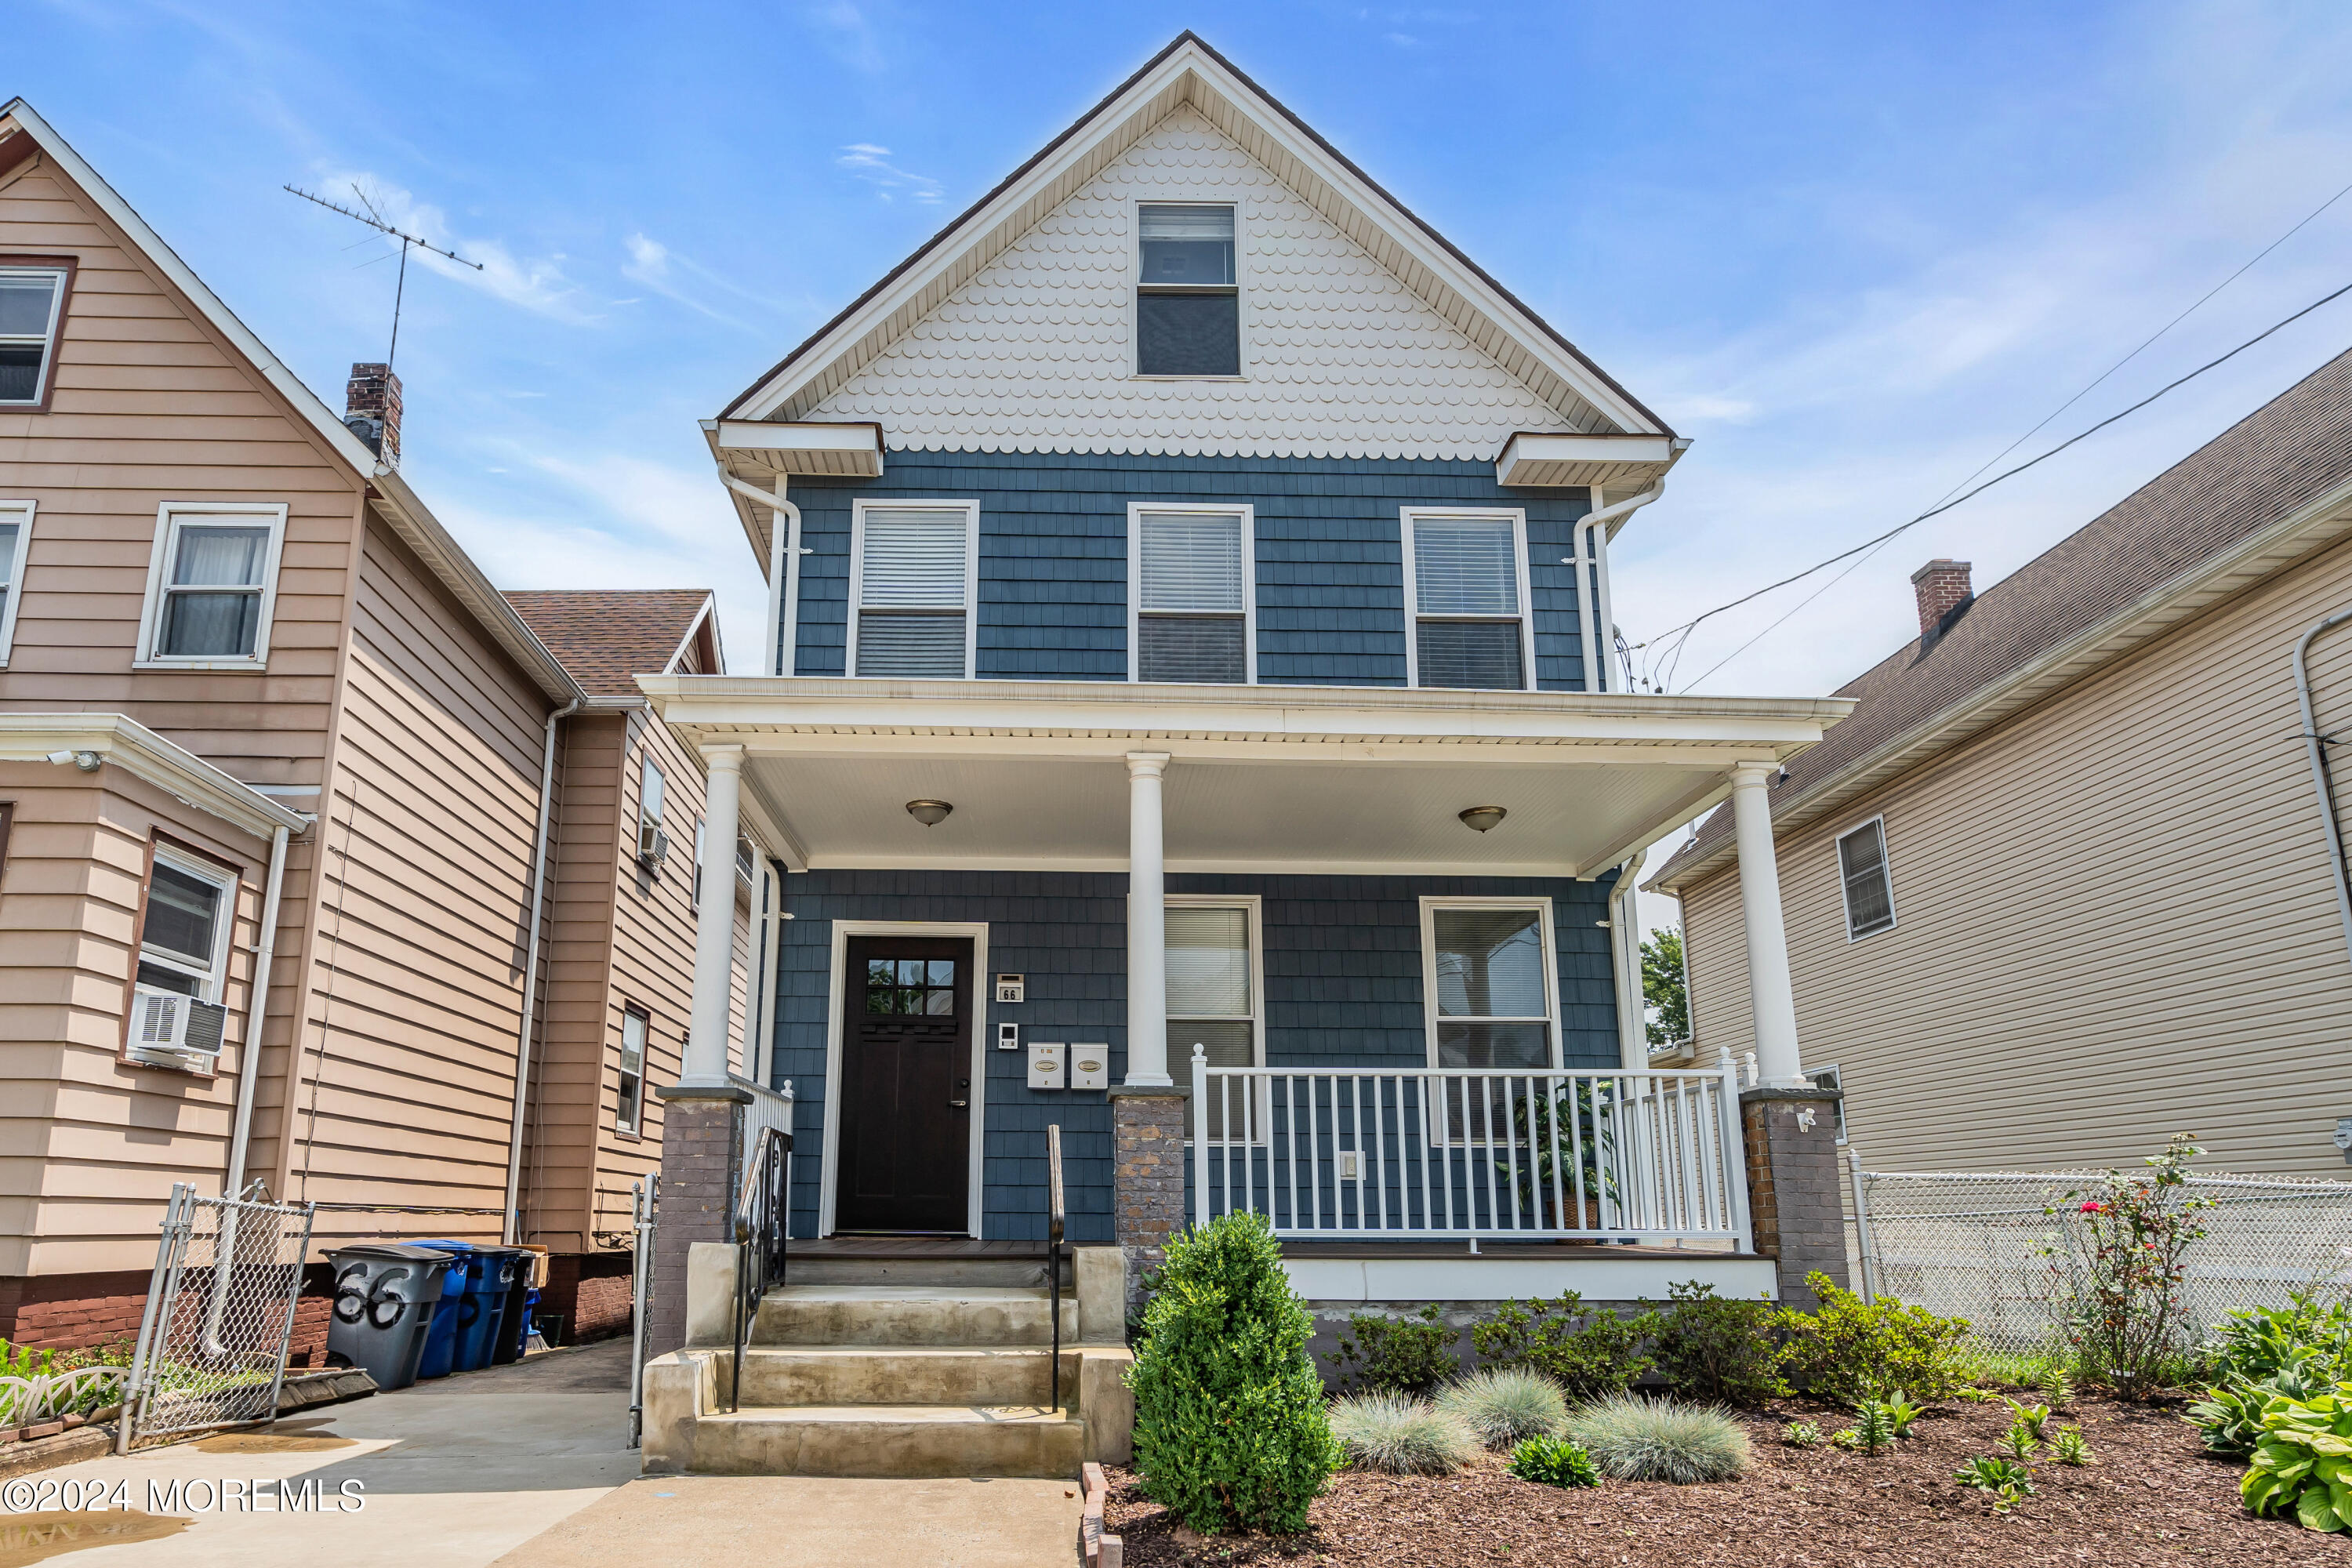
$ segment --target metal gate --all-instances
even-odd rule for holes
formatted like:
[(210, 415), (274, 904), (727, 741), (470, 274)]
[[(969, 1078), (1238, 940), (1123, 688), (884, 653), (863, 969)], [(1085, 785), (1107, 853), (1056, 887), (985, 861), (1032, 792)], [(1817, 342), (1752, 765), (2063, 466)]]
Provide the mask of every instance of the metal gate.
[(167, 1208), (119, 1429), (118, 1451), (127, 1451), (132, 1439), (273, 1419), (285, 1367), (314, 1216), (310, 1205), (198, 1196), (191, 1184), (176, 1184)]

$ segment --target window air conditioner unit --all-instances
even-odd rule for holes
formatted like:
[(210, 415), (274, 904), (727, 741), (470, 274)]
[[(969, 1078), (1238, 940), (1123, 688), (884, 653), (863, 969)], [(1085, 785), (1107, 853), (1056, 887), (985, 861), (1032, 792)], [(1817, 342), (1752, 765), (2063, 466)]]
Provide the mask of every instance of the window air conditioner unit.
[(640, 825), (637, 858), (648, 867), (658, 866), (666, 860), (669, 847), (667, 836), (658, 824), (647, 822)]
[(208, 1071), (218, 1058), (224, 1037), (226, 1015), (225, 1007), (174, 992), (142, 988), (135, 991), (129, 1044), (131, 1057), (144, 1063), (197, 1071)]

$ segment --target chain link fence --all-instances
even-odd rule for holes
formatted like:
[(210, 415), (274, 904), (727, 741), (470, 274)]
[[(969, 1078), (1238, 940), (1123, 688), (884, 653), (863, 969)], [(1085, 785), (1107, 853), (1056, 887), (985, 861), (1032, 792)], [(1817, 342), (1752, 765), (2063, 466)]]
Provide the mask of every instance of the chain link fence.
[(175, 1185), (167, 1211), (129, 1384), (119, 1446), (142, 1438), (270, 1419), (274, 1415), (311, 1234), (313, 1211), (310, 1205), (202, 1197), (187, 1184)]
[[(2056, 1341), (2069, 1229), (2080, 1220), (2067, 1202), (2098, 1194), (2105, 1172), (1997, 1173), (1879, 1173), (1855, 1172), (1855, 1204), (1865, 1281), (1871, 1292), (1968, 1320), (1985, 1348), (2024, 1354), (2046, 1350)], [(2342, 1289), (2352, 1263), (2352, 1182), (2192, 1173), (2189, 1190), (2214, 1205), (2198, 1216), (2207, 1234), (2187, 1248), (2184, 1311), (2192, 1333), (2216, 1325), (2235, 1309), (2287, 1305), (2293, 1291)]]

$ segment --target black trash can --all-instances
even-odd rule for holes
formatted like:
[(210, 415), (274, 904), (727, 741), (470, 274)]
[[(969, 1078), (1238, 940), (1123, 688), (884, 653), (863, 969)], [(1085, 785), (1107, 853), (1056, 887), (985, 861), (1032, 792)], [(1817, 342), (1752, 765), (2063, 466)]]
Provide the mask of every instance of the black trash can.
[(328, 1339), (329, 1363), (365, 1370), (382, 1391), (405, 1388), (415, 1384), (450, 1254), (404, 1243), (359, 1243), (331, 1250), (329, 1258), (336, 1287)]
[(527, 1248), (503, 1247), (482, 1247), (485, 1253), (503, 1255), (507, 1268), (492, 1270), (488, 1277), (495, 1280), (503, 1277), (505, 1287), (500, 1296), (486, 1303), (486, 1313), (494, 1311), (498, 1316), (488, 1343), (486, 1365), (508, 1364), (519, 1359), (526, 1319), (526, 1301), (530, 1293), (538, 1255)]

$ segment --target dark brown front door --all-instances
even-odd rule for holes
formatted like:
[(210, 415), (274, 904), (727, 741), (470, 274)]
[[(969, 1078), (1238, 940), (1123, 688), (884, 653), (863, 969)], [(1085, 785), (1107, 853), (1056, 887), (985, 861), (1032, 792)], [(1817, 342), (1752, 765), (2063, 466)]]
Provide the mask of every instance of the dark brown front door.
[(869, 937), (850, 938), (846, 951), (836, 1230), (967, 1233), (971, 1093), (972, 942), (964, 939)]

